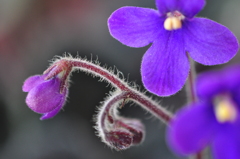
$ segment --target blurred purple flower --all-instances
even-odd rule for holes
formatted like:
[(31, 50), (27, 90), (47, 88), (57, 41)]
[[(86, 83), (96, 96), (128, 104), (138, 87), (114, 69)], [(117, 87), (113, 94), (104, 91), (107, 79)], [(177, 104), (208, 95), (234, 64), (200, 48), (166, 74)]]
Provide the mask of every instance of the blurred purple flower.
[(183, 155), (187, 155), (199, 152), (208, 145), (212, 148), (214, 159), (235, 159), (240, 157), (240, 153), (239, 149), (240, 145), (240, 78), (240, 66), (232, 66), (234, 67), (227, 68), (221, 71), (212, 71), (204, 73), (198, 77), (197, 88), (199, 98), (199, 102), (190, 104), (189, 106), (185, 107), (177, 113), (175, 119), (171, 122), (167, 132), (169, 145), (177, 153)]
[(238, 52), (238, 42), (236, 38), (230, 30), (224, 26), (208, 19), (204, 18), (193, 18), (205, 5), (205, 0), (156, 0), (157, 10), (147, 8), (133, 7), (123, 7), (115, 11), (109, 18), (108, 22), (110, 34), (122, 43), (131, 47), (143, 47), (151, 43), (152, 44), (143, 57), (141, 69), (143, 84), (151, 92), (161, 96), (168, 96), (174, 94), (182, 88), (188, 76), (190, 67), (187, 52), (193, 60), (205, 65), (212, 65), (221, 64), (229, 61)]
[(60, 87), (62, 82), (60, 78), (57, 76), (48, 80), (43, 79), (48, 75), (45, 74), (43, 75), (37, 75), (29, 77), (24, 83), (23, 88), (22, 88), (24, 92), (28, 92), (28, 94), (26, 98), (26, 102), (29, 108), (33, 110), (34, 112), (39, 113), (44, 115), (40, 118), (42, 120), (51, 118), (55, 116), (61, 109), (65, 103), (68, 91), (65, 87), (61, 93), (60, 91)]

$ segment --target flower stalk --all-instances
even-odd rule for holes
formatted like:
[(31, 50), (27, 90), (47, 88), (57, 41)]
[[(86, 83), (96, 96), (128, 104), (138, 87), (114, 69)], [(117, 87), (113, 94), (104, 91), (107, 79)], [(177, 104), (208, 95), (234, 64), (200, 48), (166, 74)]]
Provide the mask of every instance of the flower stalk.
[[(67, 67), (69, 72), (73, 71), (77, 69), (91, 74), (99, 77), (103, 80), (109, 82), (112, 86), (116, 88), (115, 93), (112, 93), (109, 98), (104, 101), (102, 107), (100, 107), (99, 112), (96, 119), (96, 129), (98, 134), (102, 141), (112, 148), (116, 150), (123, 150), (128, 148), (134, 145), (140, 144), (144, 139), (145, 133), (145, 129), (143, 124), (139, 120), (135, 119), (131, 119), (119, 116), (117, 109), (122, 107), (127, 101), (132, 101), (138, 104), (143, 108), (161, 120), (162, 122), (167, 123), (171, 120), (172, 116), (173, 115), (164, 108), (147, 96), (136, 89), (136, 86), (130, 86), (129, 84), (119, 77), (120, 72), (117, 71), (118, 76), (113, 73), (115, 71), (110, 71), (101, 67), (97, 64), (89, 61), (78, 58), (67, 57), (63, 57), (55, 61), (50, 68), (55, 67)], [(62, 70), (61, 68), (57, 68), (58, 72)], [(47, 78), (51, 78), (50, 74)]]
[[(62, 57), (55, 60), (49, 68), (45, 71), (44, 71), (43, 75), (39, 75), (41, 78), (41, 82), (45, 84), (45, 81), (51, 81), (54, 79), (59, 79), (60, 81), (58, 85), (54, 86), (54, 90), (52, 94), (63, 94), (69, 86), (69, 79), (71, 72), (76, 70), (80, 70), (93, 75), (101, 78), (101, 80), (106, 81), (112, 85), (115, 89), (114, 93), (111, 93), (109, 97), (105, 100), (99, 110), (99, 114), (97, 115), (96, 122), (97, 123), (96, 127), (98, 134), (106, 144), (113, 148), (117, 150), (123, 150), (128, 148), (131, 146), (139, 144), (143, 141), (145, 135), (145, 131), (144, 126), (139, 120), (135, 119), (131, 119), (119, 116), (118, 109), (125, 105), (129, 101), (135, 102), (143, 108), (161, 120), (162, 122), (167, 123), (171, 120), (172, 114), (159, 104), (148, 97), (143, 93), (138, 90), (136, 85), (127, 83), (125, 80), (120, 77), (121, 72), (117, 71), (117, 75), (114, 74), (115, 70), (108, 70), (102, 67), (100, 67), (98, 63), (79, 58), (66, 57)], [(67, 96), (66, 92), (62, 101), (59, 106), (57, 105), (58, 110), (51, 113), (49, 117), (53, 117), (59, 112), (63, 105)], [(44, 89), (49, 89), (46, 87), (42, 87), (44, 88), (38, 90), (39, 94), (44, 93)], [(37, 97), (34, 96), (33, 100), (37, 103), (38, 102)], [(46, 107), (47, 110), (46, 113), (50, 112), (54, 108), (49, 109)], [(28, 87), (29, 82), (25, 82), (24, 87)], [(45, 96), (40, 99), (47, 99), (50, 97), (49, 96)], [(41, 101), (48, 104), (48, 100)], [(42, 112), (35, 111), (35, 112), (42, 113)], [(46, 118), (40, 118), (43, 119), (48, 119)]]
[(188, 53), (187, 53), (189, 61), (190, 61), (190, 69), (189, 76), (187, 80), (186, 85), (187, 101), (188, 103), (192, 103), (197, 101), (198, 100), (197, 98), (195, 84), (196, 72), (195, 63), (191, 58)]
[(118, 90), (122, 92), (127, 92), (128, 96), (128, 98), (140, 105), (143, 108), (148, 111), (149, 111), (155, 116), (165, 123), (168, 123), (172, 117), (172, 114), (163, 107), (161, 106), (143, 93), (139, 92), (135, 87), (137, 86), (131, 87), (125, 81), (121, 79), (116, 75), (113, 74), (113, 72), (108, 70), (101, 67), (97, 64), (79, 58), (63, 57), (52, 64), (55, 65), (59, 65), (60, 67), (59, 63), (68, 63), (64, 66), (68, 65), (67, 66), (72, 68), (72, 70), (78, 69), (85, 72), (90, 73), (95, 76), (99, 76), (101, 79), (110, 83)]
[(129, 148), (130, 146), (139, 144), (143, 141), (145, 134), (144, 126), (140, 121), (136, 119), (132, 119), (121, 117), (118, 115), (117, 108), (121, 103), (125, 101), (126, 98), (128, 98), (128, 93), (126, 92), (116, 92), (106, 100), (105, 101), (102, 107), (100, 108), (99, 113), (96, 119), (97, 123), (96, 127), (95, 127), (98, 132), (99, 137), (103, 140), (102, 141), (111, 147), (117, 150), (123, 150)]
[[(197, 102), (196, 88), (195, 86), (196, 70), (195, 63), (191, 58), (188, 53), (187, 53), (189, 61), (190, 61), (190, 69), (189, 76), (187, 80), (186, 85), (187, 101), (189, 105), (189, 103), (193, 103)], [(204, 152), (199, 152), (192, 158), (199, 159), (203, 159), (203, 155), (201, 154)]]

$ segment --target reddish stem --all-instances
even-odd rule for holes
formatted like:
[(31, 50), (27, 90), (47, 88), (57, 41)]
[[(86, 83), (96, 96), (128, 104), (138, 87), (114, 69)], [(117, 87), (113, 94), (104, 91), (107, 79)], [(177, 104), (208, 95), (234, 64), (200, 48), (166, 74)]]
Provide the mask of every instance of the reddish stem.
[(71, 62), (72, 67), (76, 67), (77, 68), (86, 70), (86, 72), (93, 72), (94, 75), (97, 74), (101, 77), (103, 77), (112, 84), (118, 88), (123, 91), (128, 91), (129, 89), (123, 81), (121, 80), (115, 75), (111, 73), (107, 70), (97, 65), (84, 60), (72, 59), (68, 62)]
[(121, 92), (123, 93), (112, 96), (108, 101), (110, 101), (105, 103), (107, 103), (103, 108), (101, 111), (102, 112), (99, 116), (99, 120), (98, 121), (100, 125), (98, 126), (100, 127), (99, 130), (101, 129), (106, 132), (107, 130), (106, 131), (105, 121), (107, 118), (108, 122), (112, 123), (114, 122), (114, 118), (111, 113), (111, 110), (115, 104), (122, 100), (126, 99), (127, 95), (127, 92)]
[(148, 97), (142, 93), (139, 93), (141, 92), (135, 90), (129, 86), (124, 81), (120, 79), (115, 75), (107, 70), (97, 65), (87, 61), (86, 60), (76, 59), (63, 58), (62, 60), (69, 60), (69, 63), (70, 61), (72, 67), (77, 68), (79, 68), (81, 70), (85, 70), (86, 72), (90, 72), (103, 78), (119, 89), (123, 92), (127, 92), (129, 98), (141, 105), (143, 108), (149, 111), (157, 117), (159, 118), (166, 123), (168, 123), (172, 117), (172, 114), (162, 107), (156, 103), (154, 102)]
[(196, 154), (196, 159), (202, 159), (202, 153), (200, 152)]
[(131, 91), (129, 94), (129, 98), (130, 98), (134, 101), (142, 106), (143, 106), (143, 108), (149, 111), (154, 115), (161, 119), (166, 123), (168, 123), (172, 118), (172, 114), (168, 112), (162, 107), (158, 105), (147, 97), (142, 94), (139, 93), (134, 91)]

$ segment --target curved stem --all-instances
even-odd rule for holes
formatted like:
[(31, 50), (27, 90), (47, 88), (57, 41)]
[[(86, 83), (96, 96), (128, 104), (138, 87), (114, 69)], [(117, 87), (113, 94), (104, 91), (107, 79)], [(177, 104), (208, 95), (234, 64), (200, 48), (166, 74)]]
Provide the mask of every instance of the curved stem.
[(118, 150), (126, 149), (133, 145), (140, 144), (144, 137), (144, 127), (139, 120), (123, 118), (118, 116), (117, 109), (116, 107), (120, 105), (121, 101), (123, 106), (126, 101), (130, 100), (135, 102), (165, 123), (167, 123), (172, 119), (172, 114), (159, 104), (148, 97), (143, 93), (136, 89), (136, 86), (130, 86), (123, 78), (118, 76), (122, 74), (118, 70), (116, 75), (113, 73), (117, 70), (110, 71), (106, 69), (99, 66), (98, 64), (85, 60), (78, 58), (64, 57), (56, 60), (44, 73), (48, 75), (44, 79), (49, 79), (59, 74), (65, 73), (63, 77), (66, 82), (70, 74), (74, 70), (78, 69), (87, 73), (90, 73), (94, 76), (98, 76), (103, 80), (108, 82), (116, 88), (116, 92), (111, 94), (111, 96), (103, 102), (104, 105), (99, 109), (99, 113), (97, 117), (97, 123), (96, 128), (98, 131), (99, 135), (106, 144)]
[(164, 122), (167, 123), (172, 119), (173, 115), (164, 108), (159, 105), (148, 97), (144, 95), (139, 93), (139, 92), (132, 91), (129, 93), (129, 97), (131, 101), (132, 100), (140, 105), (146, 110), (150, 112), (155, 116), (159, 118)]
[(109, 71), (103, 68), (96, 64), (86, 61), (87, 60), (77, 59), (63, 58), (63, 60), (69, 60), (70, 64), (71, 62), (72, 67), (82, 70), (88, 73), (89, 72), (93, 74), (93, 75), (97, 75), (102, 78), (103, 78), (109, 82), (116, 87), (123, 91), (128, 91), (129, 89), (125, 82), (121, 80), (115, 75)]
[(97, 124), (98, 128), (97, 128), (100, 132), (98, 133), (104, 133), (100, 131), (102, 131), (106, 132), (107, 130), (105, 129), (107, 129), (105, 125), (105, 121), (108, 120), (109, 123), (113, 123), (114, 122), (114, 118), (111, 113), (112, 108), (117, 104), (115, 103), (119, 103), (122, 100), (126, 99), (128, 95), (128, 93), (126, 92), (123, 92), (119, 93), (121, 94), (117, 93), (114, 95), (113, 95), (108, 99), (104, 102), (104, 104), (100, 110), (99, 114), (98, 115)]
[[(109, 82), (112, 86), (116, 88), (115, 94), (113, 93), (103, 102), (103, 106), (99, 109), (99, 113), (97, 117), (97, 123), (96, 128), (98, 131), (99, 135), (106, 144), (118, 150), (129, 148), (130, 146), (140, 144), (144, 137), (145, 132), (144, 130), (144, 126), (139, 120), (119, 117), (118, 112), (116, 106), (121, 107), (121, 101), (123, 106), (126, 101), (130, 100), (138, 104), (143, 108), (148, 111), (155, 116), (165, 123), (167, 123), (172, 119), (172, 114), (163, 107), (140, 91), (136, 89), (136, 86), (131, 86), (126, 82), (124, 78), (119, 76), (123, 74), (116, 70), (110, 71), (104, 68), (100, 67), (98, 63), (94, 63), (83, 59), (78, 58), (66, 57), (56, 59), (53, 63), (44, 73), (46, 75), (45, 80), (50, 79), (58, 75), (66, 82), (60, 86), (64, 88), (72, 71), (78, 69), (87, 73), (90, 73), (94, 76), (98, 76), (103, 80)], [(117, 71), (117, 75), (113, 74)]]
[(106, 69), (103, 68), (96, 64), (87, 61), (87, 60), (68, 58), (70, 57), (65, 57), (56, 62), (60, 62), (62, 60), (66, 62), (67, 60), (70, 64), (70, 66), (76, 69), (79, 69), (88, 73), (92, 73), (93, 75), (98, 76), (106, 81), (110, 82), (115, 87), (123, 92), (127, 92), (128, 94), (128, 98), (131, 99), (137, 103), (141, 105), (140, 106), (149, 111), (165, 123), (168, 123), (172, 117), (172, 114), (163, 107), (158, 104), (144, 94), (129, 86), (126, 82), (122, 80), (111, 72)]

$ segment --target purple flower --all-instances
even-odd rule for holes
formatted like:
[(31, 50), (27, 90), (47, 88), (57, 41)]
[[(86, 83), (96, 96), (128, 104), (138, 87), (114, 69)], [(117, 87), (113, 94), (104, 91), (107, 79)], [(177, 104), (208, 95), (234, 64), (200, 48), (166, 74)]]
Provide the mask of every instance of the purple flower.
[(199, 152), (208, 145), (212, 148), (214, 159), (236, 159), (240, 157), (240, 153), (239, 149), (240, 145), (240, 66), (232, 66), (234, 67), (227, 68), (221, 71), (215, 71), (207, 72), (199, 76), (197, 83), (197, 93), (199, 97), (199, 102), (193, 103), (179, 111), (171, 122), (167, 132), (169, 145), (177, 153), (183, 155), (187, 155)]
[(24, 83), (23, 88), (22, 88), (24, 92), (28, 92), (28, 94), (26, 98), (26, 102), (29, 108), (33, 110), (34, 112), (39, 113), (44, 115), (40, 118), (42, 120), (51, 118), (53, 117), (60, 111), (64, 104), (67, 96), (68, 91), (66, 87), (60, 93), (60, 87), (62, 82), (60, 77), (56, 76), (50, 79), (46, 80), (44, 79), (47, 75), (45, 74), (43, 75), (37, 75), (29, 77)]
[(228, 62), (238, 51), (238, 43), (236, 38), (230, 30), (224, 26), (208, 19), (204, 18), (197, 18), (193, 17), (205, 6), (205, 0), (156, 0), (157, 10), (147, 8), (133, 7), (123, 7), (117, 10), (109, 17), (108, 24), (111, 35), (125, 45), (132, 47), (143, 47), (151, 43), (152, 44), (143, 57), (141, 69), (143, 84), (151, 92), (161, 96), (168, 96), (174, 94), (182, 88), (188, 76), (190, 67), (188, 55), (194, 60), (205, 65), (215, 65)]

